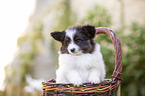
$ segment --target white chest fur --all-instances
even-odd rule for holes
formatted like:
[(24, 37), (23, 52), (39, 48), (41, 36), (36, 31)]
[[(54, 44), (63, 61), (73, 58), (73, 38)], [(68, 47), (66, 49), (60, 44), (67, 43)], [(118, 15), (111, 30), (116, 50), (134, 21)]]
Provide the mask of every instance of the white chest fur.
[(59, 57), (59, 67), (56, 73), (56, 82), (59, 83), (72, 83), (76, 85), (79, 85), (86, 82), (96, 83), (100, 83), (103, 79), (104, 81), (105, 73), (105, 68), (104, 63), (101, 52), (100, 51), (100, 46), (101, 45), (97, 44), (95, 46), (95, 51), (91, 54), (83, 54), (78, 56), (74, 56), (70, 54), (60, 54)]

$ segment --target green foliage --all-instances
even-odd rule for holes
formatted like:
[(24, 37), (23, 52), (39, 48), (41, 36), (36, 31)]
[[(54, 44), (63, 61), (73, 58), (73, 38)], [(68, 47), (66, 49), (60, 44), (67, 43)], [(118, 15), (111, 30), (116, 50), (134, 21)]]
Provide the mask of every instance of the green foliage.
[(97, 5), (95, 6), (90, 10), (88, 11), (87, 16), (83, 19), (82, 23), (86, 23), (94, 25), (98, 27), (103, 26), (103, 27), (107, 27), (110, 26), (111, 22), (111, 17), (107, 10), (103, 7)]
[(62, 0), (59, 5), (62, 5), (60, 6), (55, 7), (57, 8), (56, 13), (56, 18), (55, 16), (54, 20), (56, 24), (54, 24), (53, 29), (54, 30), (61, 30), (61, 31), (66, 29), (70, 26), (74, 24), (76, 21), (76, 16), (73, 14), (76, 14), (72, 11), (71, 6), (71, 1), (69, 0)]
[(30, 38), (32, 42), (33, 41), (40, 40), (43, 38), (42, 29), (43, 31), (43, 24), (39, 24), (38, 26), (34, 26), (33, 34), (32, 34)]
[(123, 78), (122, 90), (124, 95), (131, 96), (145, 96), (145, 91), (142, 90), (145, 90), (145, 82), (144, 84), (145, 76), (145, 44), (145, 33), (144, 35), (145, 29), (145, 25), (141, 25), (137, 23), (132, 23), (131, 30), (131, 34), (127, 36), (124, 36), (123, 39), (124, 46), (127, 46), (127, 51), (123, 56)]

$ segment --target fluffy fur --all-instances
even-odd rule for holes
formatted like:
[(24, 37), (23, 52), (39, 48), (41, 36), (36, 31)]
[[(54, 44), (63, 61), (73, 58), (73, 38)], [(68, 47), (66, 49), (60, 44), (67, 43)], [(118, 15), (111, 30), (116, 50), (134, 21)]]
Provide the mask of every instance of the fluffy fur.
[(84, 25), (82, 26), (74, 26), (69, 28), (65, 31), (60, 32), (58, 31), (52, 32), (51, 35), (54, 39), (60, 42), (61, 42), (62, 45), (60, 50), (59, 59), (59, 67), (57, 71), (56, 72), (56, 82), (59, 83), (73, 83), (73, 84), (78, 86), (82, 84), (83, 83), (89, 82), (92, 83), (99, 83), (104, 80), (105, 74), (105, 67), (102, 55), (100, 51), (100, 45), (96, 43), (95, 45), (93, 38), (95, 37), (95, 27), (91, 25)]

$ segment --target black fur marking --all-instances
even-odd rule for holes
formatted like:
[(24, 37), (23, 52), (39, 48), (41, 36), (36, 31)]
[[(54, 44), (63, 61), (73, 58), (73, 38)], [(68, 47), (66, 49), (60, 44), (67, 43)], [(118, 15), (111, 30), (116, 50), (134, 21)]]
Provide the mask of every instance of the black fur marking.
[(83, 27), (83, 31), (84, 29), (86, 33), (87, 31), (88, 36), (92, 39), (94, 38), (96, 33), (95, 26), (89, 25), (87, 25)]
[(50, 33), (52, 37), (56, 40), (60, 42), (63, 42), (64, 41), (64, 37), (65, 31), (59, 32), (61, 31), (55, 31)]
[(69, 29), (74, 30), (74, 29), (81, 32), (86, 35), (91, 39), (93, 39), (94, 38), (96, 33), (95, 26), (91, 25), (81, 25), (77, 26), (73, 26), (68, 28)]
[(61, 54), (66, 54), (64, 53), (69, 54), (68, 50), (67, 49), (67, 48), (70, 42), (70, 38), (66, 36), (65, 37), (65, 38), (63, 42), (62, 41), (62, 45), (60, 49)]
[(85, 30), (77, 30), (77, 32), (74, 37), (73, 39), (78, 46), (79, 46), (83, 53), (92, 53), (94, 50), (95, 45), (94, 40), (89, 37), (88, 34), (87, 35)]

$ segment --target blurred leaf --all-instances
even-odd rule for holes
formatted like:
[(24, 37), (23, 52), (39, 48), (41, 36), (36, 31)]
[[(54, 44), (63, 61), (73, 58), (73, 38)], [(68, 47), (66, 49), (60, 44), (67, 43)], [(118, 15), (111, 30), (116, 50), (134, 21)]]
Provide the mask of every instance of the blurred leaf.
[(110, 26), (111, 22), (111, 16), (110, 15), (105, 8), (97, 5), (93, 7), (92, 10), (89, 10), (87, 16), (83, 18), (85, 19), (82, 20), (83, 25), (85, 23), (95, 25), (97, 27), (103, 26), (106, 27)]

